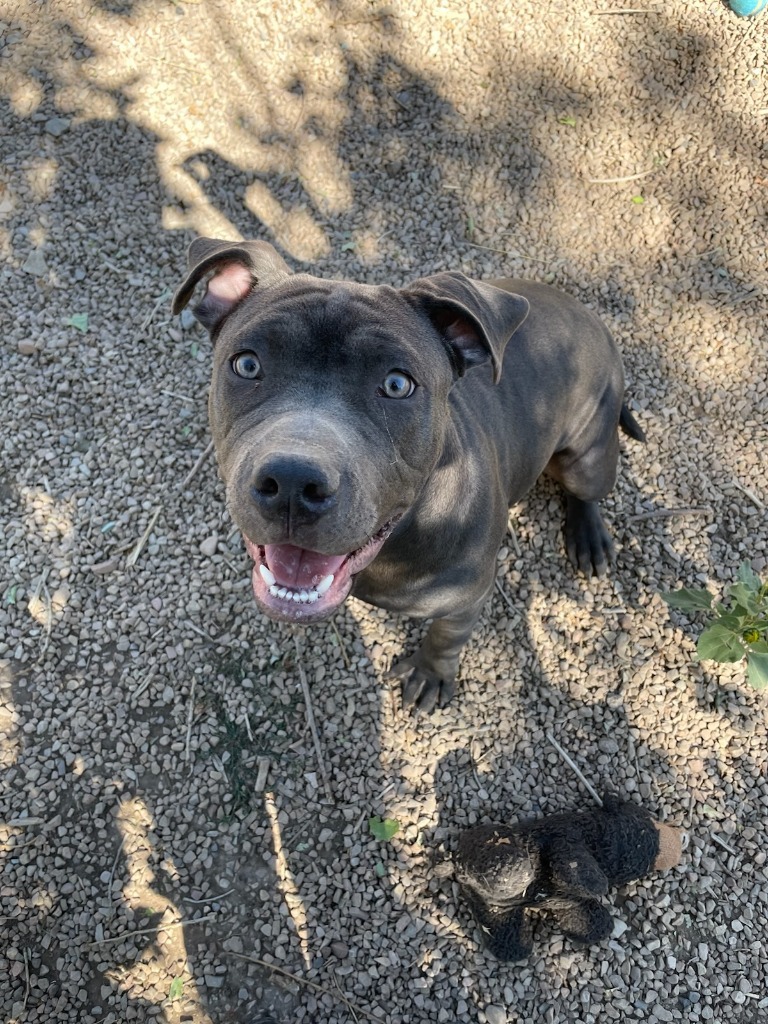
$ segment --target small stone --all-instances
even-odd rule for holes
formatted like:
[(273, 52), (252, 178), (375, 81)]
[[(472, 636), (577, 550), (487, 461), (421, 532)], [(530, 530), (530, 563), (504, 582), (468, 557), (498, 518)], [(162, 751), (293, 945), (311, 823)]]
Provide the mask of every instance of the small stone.
[(616, 740), (610, 737), (602, 737), (598, 742), (598, 748), (603, 754), (613, 755), (619, 752), (619, 746)]
[(219, 539), (217, 534), (214, 534), (202, 541), (199, 547), (200, 553), (207, 557), (211, 557), (216, 553)]
[(332, 942), (330, 947), (333, 954), (337, 959), (342, 960), (348, 956), (349, 951), (348, 946), (343, 942), (339, 940)]
[(628, 925), (621, 918), (615, 918), (613, 923), (612, 938), (616, 939), (622, 937), (628, 929)]
[(505, 1008), (495, 1004), (491, 1004), (485, 1008), (485, 1014), (488, 1024), (507, 1024), (507, 1014)]
[(657, 1003), (652, 1007), (651, 1015), (656, 1019), (665, 1022), (669, 1022), (674, 1020), (673, 1014), (668, 1010)]
[(191, 328), (196, 322), (196, 318), (189, 308), (185, 308), (181, 313), (180, 317), (182, 328), (187, 329)]
[(34, 249), (28, 256), (21, 269), (34, 276), (44, 276), (48, 271), (48, 267), (41, 249)]
[(69, 129), (69, 120), (58, 116), (54, 116), (46, 121), (45, 126), (45, 131), (54, 137), (59, 137)]
[(27, 356), (32, 355), (39, 351), (38, 345), (33, 340), (22, 340), (18, 342), (17, 349), (19, 354)]
[(204, 977), (206, 987), (217, 989), (223, 987), (225, 979), (225, 975), (217, 975), (205, 974)]

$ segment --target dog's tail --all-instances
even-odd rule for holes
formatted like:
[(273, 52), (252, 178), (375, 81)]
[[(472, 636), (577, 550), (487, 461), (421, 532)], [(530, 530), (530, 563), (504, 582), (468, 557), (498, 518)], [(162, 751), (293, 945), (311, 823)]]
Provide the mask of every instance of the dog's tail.
[(645, 442), (646, 438), (645, 433), (635, 419), (625, 403), (622, 404), (619, 421), (619, 426), (623, 433), (638, 441)]

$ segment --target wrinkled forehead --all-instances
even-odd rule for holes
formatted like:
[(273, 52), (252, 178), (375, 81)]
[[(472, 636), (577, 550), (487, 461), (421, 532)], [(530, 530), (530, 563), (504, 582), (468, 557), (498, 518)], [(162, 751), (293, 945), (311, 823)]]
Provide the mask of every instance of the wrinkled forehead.
[(237, 311), (235, 326), (239, 335), (243, 330), (291, 337), (297, 342), (311, 337), (315, 344), (353, 338), (370, 341), (405, 338), (414, 330), (416, 314), (395, 289), (385, 286), (376, 286), (345, 282), (324, 281), (309, 276), (297, 275), (276, 286), (261, 292), (257, 287)]

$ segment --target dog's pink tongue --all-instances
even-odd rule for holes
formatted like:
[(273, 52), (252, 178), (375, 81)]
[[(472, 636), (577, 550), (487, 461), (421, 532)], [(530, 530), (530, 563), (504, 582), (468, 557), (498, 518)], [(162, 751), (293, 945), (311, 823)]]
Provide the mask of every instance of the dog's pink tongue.
[(281, 544), (279, 545), (265, 545), (265, 559), (268, 567), (275, 577), (277, 584), (298, 589), (307, 589), (315, 586), (328, 575), (336, 573), (347, 557), (346, 555), (329, 556), (291, 545)]

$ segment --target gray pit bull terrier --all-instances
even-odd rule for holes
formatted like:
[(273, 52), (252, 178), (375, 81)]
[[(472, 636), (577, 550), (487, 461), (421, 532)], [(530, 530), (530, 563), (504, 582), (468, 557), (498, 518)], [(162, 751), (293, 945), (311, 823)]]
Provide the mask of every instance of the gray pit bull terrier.
[(508, 509), (526, 494), (543, 471), (557, 479), (566, 492), (565, 542), (570, 560), (584, 573), (604, 573), (614, 550), (597, 505), (616, 483), (619, 427), (640, 441), (644, 434), (623, 403), (624, 381), (621, 360), (610, 333), (595, 315), (572, 298), (546, 285), (516, 280), (474, 281), (457, 272), (441, 272), (402, 289), (324, 280), (292, 272), (272, 246), (262, 241), (235, 242), (198, 238), (189, 249), (187, 275), (173, 299), (175, 314), (187, 305), (198, 282), (207, 278), (205, 295), (193, 311), (215, 343), (209, 405), (210, 423), (228, 505), (254, 563), (253, 592), (259, 608), (270, 618), (304, 624), (328, 618), (350, 594), (387, 610), (433, 620), (420, 650), (393, 670), (403, 678), (403, 703), (428, 712), (453, 697), (458, 660), (495, 582), (497, 552), (506, 533)]

